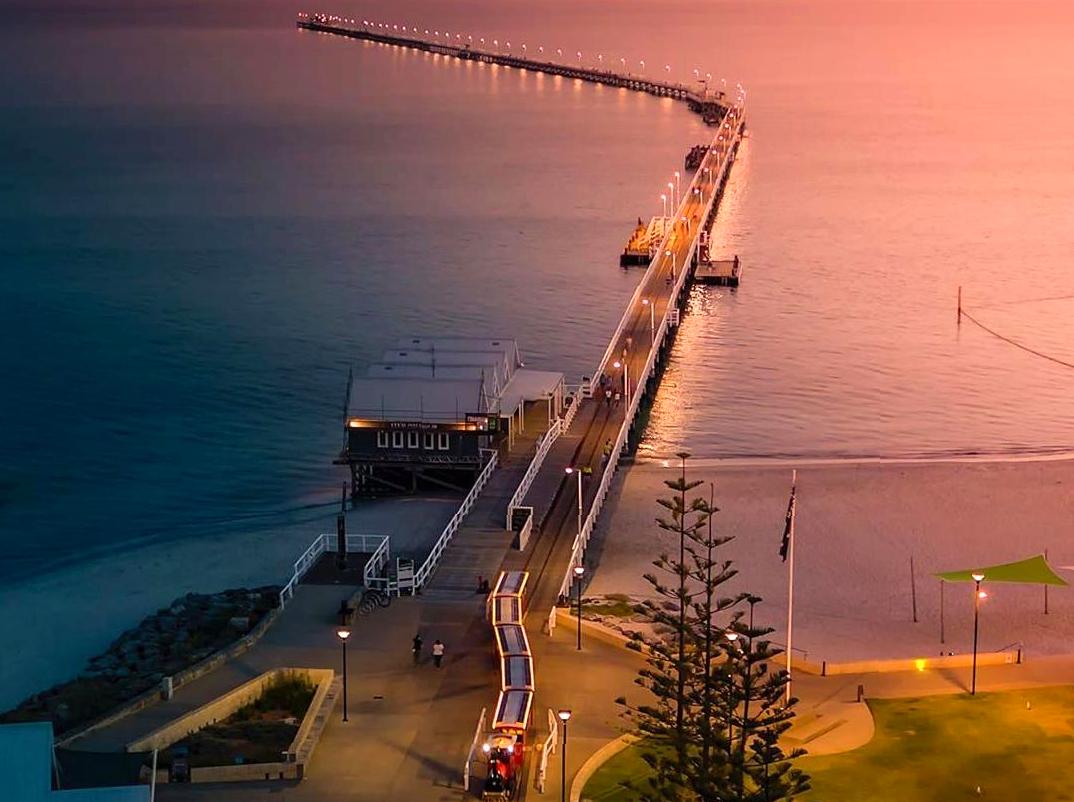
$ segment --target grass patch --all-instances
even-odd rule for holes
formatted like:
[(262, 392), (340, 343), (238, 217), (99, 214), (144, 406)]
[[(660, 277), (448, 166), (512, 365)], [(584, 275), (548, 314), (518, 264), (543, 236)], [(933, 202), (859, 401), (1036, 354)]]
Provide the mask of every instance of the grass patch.
[[(802, 758), (797, 765), (812, 777), (812, 790), (798, 799), (804, 802), (978, 802), (982, 799), (1045, 802), (1074, 802), (1074, 787), (1066, 772), (1074, 760), (1074, 688), (1066, 686), (997, 693), (868, 701), (877, 726), (873, 740), (859, 749), (837, 755)], [(622, 787), (624, 781), (642, 782), (649, 772), (635, 745), (614, 756), (595, 773), (584, 789), (582, 799), (594, 802), (635, 802), (638, 796)]]
[(1074, 792), (1065, 769), (1074, 761), (1074, 687), (1056, 687), (997, 693), (869, 701), (876, 724), (876, 735), (866, 746), (845, 754), (802, 759), (799, 766), (813, 777), (813, 789), (803, 800), (834, 802), (848, 802), (866, 797), (877, 802), (945, 802), (986, 799), (1051, 801), (1074, 800)]
[(649, 767), (641, 757), (642, 748), (638, 743), (619, 752), (602, 765), (585, 786), (581, 798), (593, 802), (633, 802), (638, 798), (636, 793), (623, 787), (623, 782), (631, 782), (639, 787), (643, 786), (645, 778), (651, 773)]

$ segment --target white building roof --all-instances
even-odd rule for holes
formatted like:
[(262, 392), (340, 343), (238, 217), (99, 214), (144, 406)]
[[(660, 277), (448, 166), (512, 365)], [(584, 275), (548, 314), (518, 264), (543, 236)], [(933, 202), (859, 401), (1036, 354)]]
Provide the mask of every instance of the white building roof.
[(465, 421), (467, 413), (482, 414), (491, 411), (495, 398), (485, 387), (481, 379), (453, 380), (438, 380), (414, 378), (386, 378), (354, 377), (351, 384), (347, 417), (366, 420), (434, 422), (439, 423), (460, 423)]
[(516, 341), (511, 338), (436, 337), (404, 337), (396, 341), (396, 349), (409, 351), (456, 352), (493, 351), (503, 353), (514, 366), (523, 365)]
[(376, 363), (367, 369), (367, 377), (381, 379), (416, 378), (432, 380), (479, 380), (484, 379), (487, 393), (498, 398), (508, 381), (506, 376), (498, 370), (496, 365), (455, 365), (393, 364)]

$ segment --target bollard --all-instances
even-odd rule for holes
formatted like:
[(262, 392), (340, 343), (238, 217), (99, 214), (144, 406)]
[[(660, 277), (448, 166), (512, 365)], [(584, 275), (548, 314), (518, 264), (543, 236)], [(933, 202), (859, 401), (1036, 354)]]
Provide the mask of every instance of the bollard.
[(863, 684), (858, 684), (857, 689), (857, 702), (860, 703), (863, 701), (864, 693), (864, 688)]

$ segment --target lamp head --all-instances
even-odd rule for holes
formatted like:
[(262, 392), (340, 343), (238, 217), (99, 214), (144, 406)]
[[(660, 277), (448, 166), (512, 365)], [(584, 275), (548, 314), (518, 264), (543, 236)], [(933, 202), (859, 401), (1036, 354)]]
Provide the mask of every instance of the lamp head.
[(576, 565), (573, 570), (576, 577), (580, 577), (584, 574), (585, 568), (581, 565)]
[(336, 630), (337, 637), (342, 641), (346, 641), (349, 637), (351, 633), (350, 629), (344, 628), (340, 628)]
[(560, 709), (558, 712), (558, 717), (562, 722), (567, 723), (570, 719), (572, 715), (572, 711), (568, 709)]
[(976, 582), (980, 582), (984, 580), (984, 574), (979, 572), (971, 574), (971, 578)]

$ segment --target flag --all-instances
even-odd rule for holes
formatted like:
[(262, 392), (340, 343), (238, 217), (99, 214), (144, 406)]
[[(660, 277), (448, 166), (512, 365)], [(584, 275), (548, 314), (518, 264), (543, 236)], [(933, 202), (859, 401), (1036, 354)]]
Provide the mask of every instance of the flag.
[(793, 533), (794, 519), (796, 499), (795, 494), (796, 488), (793, 482), (785, 520), (785, 527), (783, 532), (781, 544), (779, 552), (782, 561), (786, 562)]

